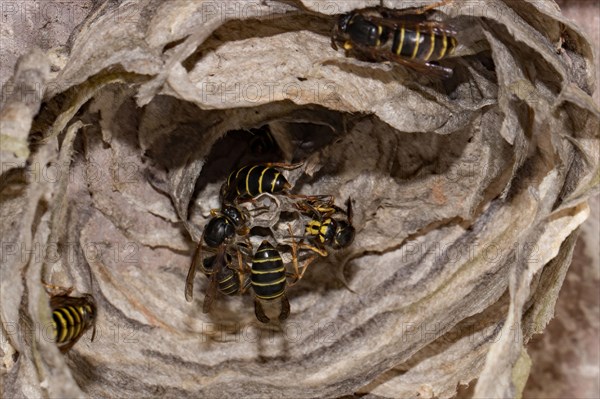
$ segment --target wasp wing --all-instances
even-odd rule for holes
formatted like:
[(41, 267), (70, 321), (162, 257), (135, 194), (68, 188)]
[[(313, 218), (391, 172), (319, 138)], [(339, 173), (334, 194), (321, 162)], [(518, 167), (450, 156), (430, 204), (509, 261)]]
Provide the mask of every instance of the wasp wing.
[(191, 264), (186, 278), (185, 293), (185, 297), (187, 302), (191, 302), (193, 299), (193, 295), (194, 281), (198, 265), (202, 264), (203, 259), (202, 258), (202, 238), (199, 243), (193, 256)]
[(422, 74), (442, 78), (447, 78), (452, 76), (453, 70), (443, 66), (424, 61), (408, 59), (389, 52), (377, 52), (375, 49), (365, 46), (353, 44), (352, 50), (355, 55), (361, 56), (371, 60), (380, 61), (391, 61), (400, 65), (405, 66)]
[(388, 28), (391, 30), (399, 29), (403, 27), (409, 30), (416, 30), (418, 29), (423, 32), (432, 32), (439, 35), (456, 36), (457, 32), (455, 28), (448, 24), (440, 21), (428, 20), (422, 15), (413, 15), (409, 14), (405, 15), (396, 13), (400, 10), (384, 9), (384, 11), (380, 11), (377, 13), (361, 13), (361, 16), (366, 20), (376, 25)]
[(203, 304), (203, 313), (209, 313), (213, 303), (218, 291), (218, 276), (220, 272), (225, 265), (226, 261), (226, 245), (219, 246), (216, 254), (211, 268), (212, 272), (210, 276), (209, 284), (205, 298)]

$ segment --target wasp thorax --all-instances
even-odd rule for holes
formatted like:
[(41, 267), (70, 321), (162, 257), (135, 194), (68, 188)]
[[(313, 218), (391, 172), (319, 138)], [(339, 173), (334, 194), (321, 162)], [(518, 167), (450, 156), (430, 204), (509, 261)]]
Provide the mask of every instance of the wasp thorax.
[(206, 227), (204, 236), (204, 240), (206, 244), (210, 247), (216, 248), (228, 239), (232, 238), (235, 233), (235, 228), (228, 218), (224, 216), (217, 216), (209, 221)]
[(369, 46), (374, 46), (378, 39), (378, 27), (374, 24), (367, 21), (365, 19), (362, 15), (358, 14), (349, 22), (346, 32), (350, 37), (351, 40), (357, 43), (362, 44)]

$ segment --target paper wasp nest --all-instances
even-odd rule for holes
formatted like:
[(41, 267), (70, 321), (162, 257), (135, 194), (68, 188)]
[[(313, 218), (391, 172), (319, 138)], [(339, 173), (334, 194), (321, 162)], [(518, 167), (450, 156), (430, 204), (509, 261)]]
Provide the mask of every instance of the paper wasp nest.
[[(528, 375), (527, 340), (546, 326), (570, 261), (578, 227), (588, 216), (586, 199), (598, 187), (598, 111), (590, 96), (594, 89), (591, 47), (579, 30), (563, 18), (554, 2), (457, 1), (439, 9), (437, 17), (456, 28), (460, 48), (445, 64), (455, 70), (452, 78), (443, 81), (387, 63), (366, 63), (332, 50), (329, 36), (337, 15), (378, 1), (152, 1), (99, 2), (74, 33), (67, 51), (33, 52), (19, 62), (13, 82), (24, 90), (43, 87), (43, 98), (14, 95), (2, 110), (2, 316), (3, 388), (7, 397), (125, 397), (335, 397), (366, 392), (376, 397), (453, 397), (457, 386), (476, 380), (476, 397), (517, 397)], [(334, 195), (340, 204), (350, 196), (354, 202), (355, 244), (314, 264), (303, 280), (288, 291), (293, 313), (284, 325), (263, 325), (254, 319), (251, 296), (217, 299), (212, 314), (202, 314), (201, 296), (190, 305), (183, 298), (184, 281), (191, 255), (212, 208), (218, 208), (218, 187), (239, 159), (266, 160), (250, 150), (248, 130), (268, 126), (277, 142), (279, 160), (304, 159), (303, 167), (289, 175), (297, 193)], [(99, 310), (95, 342), (86, 336), (64, 357), (43, 332), (51, 317), (42, 281), (94, 294)], [(385, 1), (386, 7), (405, 8), (409, 2)], [(207, 281), (197, 276), (197, 296)]]

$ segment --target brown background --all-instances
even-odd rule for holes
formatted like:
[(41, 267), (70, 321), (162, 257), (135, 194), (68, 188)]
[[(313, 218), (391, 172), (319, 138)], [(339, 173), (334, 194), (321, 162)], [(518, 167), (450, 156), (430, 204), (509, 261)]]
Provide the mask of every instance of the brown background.
[[(523, 398), (600, 398), (600, 250), (600, 198), (596, 196), (590, 201), (591, 213), (590, 217), (582, 227), (580, 237), (575, 249), (573, 262), (567, 275), (555, 309), (555, 317), (547, 327), (545, 334), (535, 337), (529, 344), (528, 351), (532, 359), (531, 374), (523, 394)], [(597, 58), (600, 50), (600, 0), (564, 0), (558, 2), (565, 15), (576, 21), (589, 36)], [(600, 91), (596, 90), (594, 98), (598, 105), (600, 97)], [(596, 77), (600, 76), (599, 64), (596, 60)]]
[[(576, 247), (572, 266), (566, 277), (556, 308), (556, 316), (548, 326), (545, 334), (536, 337), (530, 342), (528, 350), (533, 362), (531, 374), (523, 395), (524, 398), (600, 398), (600, 197), (596, 196), (590, 201), (591, 215), (588, 221), (582, 226), (580, 238)], [(9, 82), (17, 58), (33, 45), (45, 50), (65, 44), (73, 28), (82, 21), (92, 8), (94, 1), (80, 0), (71, 2), (59, 1), (0, 1), (1, 18), (0, 31), (0, 82), (2, 86), (2, 103), (11, 90)], [(590, 37), (596, 56), (600, 53), (600, 0), (563, 0), (558, 2), (566, 15), (575, 21)], [(595, 103), (600, 103), (600, 90), (594, 94)], [(596, 63), (596, 76), (600, 76), (600, 68)]]

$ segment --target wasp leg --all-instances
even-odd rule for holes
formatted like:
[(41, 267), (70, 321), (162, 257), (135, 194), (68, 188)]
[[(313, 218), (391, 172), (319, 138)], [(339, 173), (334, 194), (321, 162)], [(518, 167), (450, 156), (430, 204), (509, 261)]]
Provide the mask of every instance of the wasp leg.
[(287, 283), (288, 287), (293, 285), (296, 281), (299, 274), (297, 274), (293, 272), (287, 272), (286, 270), (285, 276), (294, 279), (294, 282), (292, 283)]
[(292, 242), (291, 241), (292, 253), (292, 263), (294, 270), (293, 277), (294, 281), (290, 284), (290, 286), (294, 285), (299, 279), (298, 255), (297, 256), (298, 249), (298, 245), (294, 239), (293, 232), (292, 228), (290, 224), (288, 224), (288, 229)]
[[(295, 272), (289, 274), (293, 281), (287, 286), (294, 286), (297, 282), (301, 280), (307, 268), (317, 257), (316, 255), (310, 258), (306, 261), (302, 267), (299, 266), (298, 259), (298, 248), (299, 244), (294, 240), (293, 241), (293, 237), (290, 224), (288, 228), (292, 237), (292, 241), (291, 245), (292, 249), (292, 264)], [(302, 270), (300, 273), (300, 269)]]
[(335, 196), (331, 195), (312, 195), (294, 194), (290, 194), (291, 199), (292, 198), (299, 198), (311, 201), (321, 201), (328, 204), (333, 204)]
[(74, 345), (77, 341), (78, 340), (73, 340), (64, 345), (59, 348), (60, 352), (64, 354), (65, 353), (69, 351)]
[(247, 291), (251, 284), (251, 280), (252, 279), (248, 278), (246, 280), (241, 282), (240, 295), (244, 294)]
[(42, 283), (45, 287), (47, 293), (52, 296), (66, 296), (70, 294), (73, 290), (75, 288), (71, 287), (67, 288), (55, 285), (42, 281)]
[(432, 9), (441, 7), (449, 4), (453, 2), (455, 0), (440, 0), (442, 1), (425, 6), (416, 9), (415, 12), (417, 14), (422, 14), (427, 12)]
[(255, 297), (255, 303), (254, 301), (255, 309), (255, 315), (258, 320), (263, 323), (268, 323), (271, 321), (270, 320), (266, 315), (262, 306), (259, 299)]
[(240, 284), (240, 291), (241, 293), (243, 283), (244, 283), (245, 270), (241, 252), (238, 247), (237, 249), (236, 247), (236, 254), (238, 262), (238, 267), (237, 271)]
[(327, 257), (328, 255), (328, 253), (326, 249), (313, 246), (309, 244), (304, 243), (300, 243), (299, 246), (301, 249), (305, 249), (310, 250), (318, 254), (323, 257)]
[(233, 201), (233, 202), (236, 206), (245, 203), (249, 203), (247, 202), (253, 203), (257, 201), (253, 198), (244, 198), (236, 197)]
[(241, 252), (238, 247), (236, 250), (236, 254), (238, 259), (238, 271), (240, 282), (240, 292), (239, 290), (240, 295), (245, 293), (251, 284), (251, 278), (245, 278), (246, 275), (250, 275), (251, 271), (244, 262)]
[(300, 162), (293, 164), (286, 163), (282, 162), (269, 162), (271, 163), (266, 163), (262, 164), (263, 166), (281, 168), (285, 170), (292, 170), (297, 168), (303, 165), (304, 162)]
[[(334, 196), (325, 196), (329, 198), (325, 201), (321, 201), (321, 198), (316, 198), (313, 196), (308, 196), (295, 203), (295, 207), (302, 213), (312, 213), (320, 222), (323, 218), (331, 216), (334, 213), (340, 209), (334, 205)], [(290, 196), (290, 198), (302, 198), (302, 196), (295, 196), (297, 197)], [(322, 203), (318, 203), (319, 200)]]
[(317, 202), (319, 201), (326, 206), (332, 206), (335, 200), (335, 197), (331, 195), (314, 195), (294, 194), (288, 193), (287, 196), (289, 198), (302, 200), (295, 203), (296, 207), (300, 208), (304, 206), (311, 206), (306, 203), (301, 202)]
[(237, 234), (241, 236), (245, 236), (249, 234), (250, 230), (251, 229), (247, 226), (244, 226), (242, 227), (236, 231), (236, 235)]
[(288, 317), (290, 313), (290, 305), (289, 300), (288, 300), (286, 295), (284, 294), (281, 298), (281, 309), (280, 314), (278, 318), (280, 322), (281, 322), (285, 321)]
[(332, 48), (336, 51), (338, 50), (338, 47), (336, 42), (338, 37), (336, 33), (335, 35), (332, 36), (331, 40), (331, 44)]
[[(408, 15), (418, 15), (427, 13), (433, 9), (441, 7), (450, 4), (455, 0), (441, 0), (441, 1), (424, 6), (420, 7), (412, 7), (398, 10), (394, 9), (387, 8), (382, 5), (374, 7), (369, 7), (369, 9), (375, 9), (378, 11), (383, 11), (389, 15), (393, 17), (400, 17)], [(383, 1), (380, 2), (383, 3)]]
[(316, 254), (305, 261), (301, 268), (302, 270), (298, 276), (296, 281), (295, 281), (288, 286), (293, 286), (296, 282), (301, 280), (307, 269), (310, 264), (315, 261), (318, 257)]
[(320, 223), (323, 221), (323, 217), (328, 217), (330, 216), (330, 212), (322, 213), (319, 211), (314, 207), (309, 204), (306, 204), (307, 208), (310, 210)]

